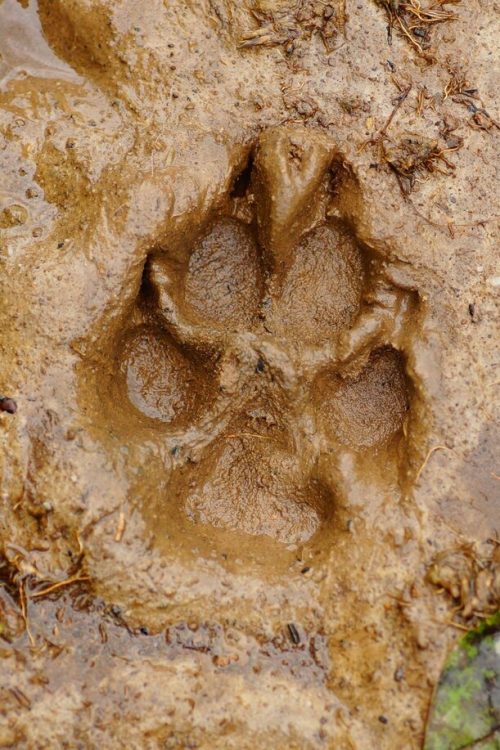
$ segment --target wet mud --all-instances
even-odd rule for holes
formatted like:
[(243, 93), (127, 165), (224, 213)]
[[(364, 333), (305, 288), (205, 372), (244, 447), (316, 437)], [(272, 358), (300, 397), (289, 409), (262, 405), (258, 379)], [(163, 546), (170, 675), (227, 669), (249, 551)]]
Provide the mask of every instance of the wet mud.
[(498, 606), (498, 287), (494, 193), (495, 157), (494, 10), (479, 3), (416, 4), (279, 2), (112, 3), (105, 0), (0, 1), (0, 252), (2, 293), (0, 300), (0, 747), (261, 748), (421, 748), (428, 707), (442, 664), (458, 635)]

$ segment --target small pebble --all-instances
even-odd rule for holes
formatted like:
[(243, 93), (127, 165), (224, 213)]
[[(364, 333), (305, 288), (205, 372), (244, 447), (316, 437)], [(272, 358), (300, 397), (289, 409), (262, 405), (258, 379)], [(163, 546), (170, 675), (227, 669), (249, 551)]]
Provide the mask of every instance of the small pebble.
[(6, 412), (14, 415), (17, 411), (17, 404), (14, 399), (7, 397), (0, 397), (0, 411)]
[(289, 623), (287, 626), (290, 637), (290, 638), (295, 645), (298, 645), (300, 642), (300, 635), (296, 627), (293, 623)]
[(394, 681), (399, 682), (403, 680), (405, 672), (404, 667), (400, 666), (395, 670), (394, 675)]

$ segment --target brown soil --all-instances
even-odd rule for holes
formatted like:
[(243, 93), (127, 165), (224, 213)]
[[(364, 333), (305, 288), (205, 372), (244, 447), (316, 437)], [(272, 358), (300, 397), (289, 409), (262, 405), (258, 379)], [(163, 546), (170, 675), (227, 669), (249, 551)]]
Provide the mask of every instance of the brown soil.
[(498, 405), (498, 270), (495, 266), (495, 145), (500, 127), (494, 113), (495, 4), (271, 1), (133, 2), (129, 0), (0, 0), (0, 263), (0, 480), (0, 748), (331, 748), (337, 750), (421, 748), (429, 701), (444, 658), (461, 632), (500, 604)]

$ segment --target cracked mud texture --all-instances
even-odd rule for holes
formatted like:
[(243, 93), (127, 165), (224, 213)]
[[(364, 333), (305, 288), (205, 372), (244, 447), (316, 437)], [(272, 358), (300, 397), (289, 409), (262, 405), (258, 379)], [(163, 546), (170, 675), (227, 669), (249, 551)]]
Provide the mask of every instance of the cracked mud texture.
[(338, 750), (421, 748), (432, 687), (465, 619), (454, 620), (454, 603), (466, 601), (469, 619), (499, 595), (495, 584), (465, 592), (457, 548), (499, 566), (493, 541), (500, 527), (498, 404), (499, 360), (496, 169), (494, 43), (498, 10), (493, 3), (453, 3), (456, 19), (440, 23), (415, 47), (394, 21), (389, 45), (385, 4), (199, 1), (134, 3), (127, 0), (0, 1), (0, 273), (0, 395), (16, 400), (17, 412), (0, 411), (0, 748), (334, 748)]

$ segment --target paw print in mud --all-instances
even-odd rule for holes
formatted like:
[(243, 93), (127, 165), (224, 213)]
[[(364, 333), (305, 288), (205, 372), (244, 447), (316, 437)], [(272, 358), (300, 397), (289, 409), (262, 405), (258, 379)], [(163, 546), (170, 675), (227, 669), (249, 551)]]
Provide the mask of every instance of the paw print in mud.
[(303, 542), (322, 530), (334, 527), (346, 497), (355, 497), (358, 477), (384, 483), (388, 491), (398, 483), (409, 401), (409, 388), (402, 354), (405, 316), (412, 313), (412, 294), (394, 287), (385, 277), (383, 258), (359, 239), (356, 232), (357, 195), (354, 178), (326, 137), (308, 129), (283, 127), (265, 131), (254, 146), (247, 165), (237, 178), (229, 194), (189, 246), (159, 247), (150, 253), (130, 325), (119, 342), (113, 402), (123, 431), (141, 431), (143, 444), (154, 441), (162, 458), (137, 478), (150, 488), (146, 504), (152, 517), (170, 515), (172, 524), (199, 524), (256, 535), (266, 535), (286, 544)]

